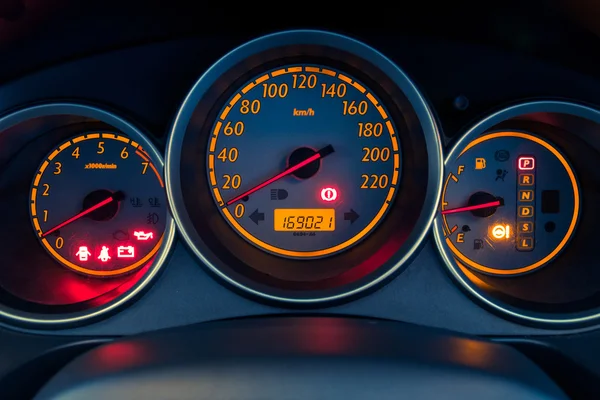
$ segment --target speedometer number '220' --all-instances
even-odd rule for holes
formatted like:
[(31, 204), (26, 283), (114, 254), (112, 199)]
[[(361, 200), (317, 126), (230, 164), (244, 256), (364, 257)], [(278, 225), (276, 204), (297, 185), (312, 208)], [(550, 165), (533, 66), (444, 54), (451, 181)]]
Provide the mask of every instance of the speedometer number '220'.
[(219, 112), (208, 142), (207, 170), (212, 195), (222, 215), (232, 228), (248, 242), (270, 253), (289, 258), (316, 258), (334, 254), (350, 248), (371, 233), (384, 217), (397, 192), (400, 176), (400, 145), (396, 128), (389, 113), (380, 100), (365, 84), (346, 73), (319, 65), (292, 65), (260, 74), (244, 84), (232, 95)]

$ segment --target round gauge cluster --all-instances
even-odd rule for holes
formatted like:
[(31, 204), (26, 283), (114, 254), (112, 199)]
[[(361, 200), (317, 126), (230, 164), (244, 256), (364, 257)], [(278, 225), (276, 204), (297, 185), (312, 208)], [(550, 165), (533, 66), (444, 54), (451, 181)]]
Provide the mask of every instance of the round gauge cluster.
[(139, 294), (157, 274), (164, 262), (174, 238), (175, 226), (169, 215), (160, 155), (144, 134), (127, 122), (114, 114), (95, 107), (68, 103), (50, 103), (21, 109), (0, 119), (0, 133), (3, 139), (3, 153), (13, 155), (4, 162), (0, 176), (0, 206), (11, 211), (2, 222), (12, 229), (0, 242), (2, 265), (0, 269), (0, 315), (11, 322), (26, 326), (47, 327), (69, 326), (105, 315)]
[(367, 45), (341, 35), (317, 31), (291, 31), (269, 35), (244, 44), (220, 59), (198, 79), (179, 109), (166, 144), (164, 177), (161, 155), (144, 133), (113, 113), (96, 107), (66, 103), (52, 103), (29, 107), (0, 118), (1, 139), (0, 207), (11, 211), (3, 221), (13, 232), (0, 241), (0, 317), (12, 323), (41, 327), (69, 326), (105, 315), (143, 292), (163, 266), (173, 243), (176, 228), (201, 265), (228, 286), (255, 299), (290, 305), (330, 304), (373, 289), (402, 271), (427, 237), (432, 224), (436, 243), (450, 274), (467, 293), (487, 307), (519, 321), (561, 327), (594, 322), (600, 317), (600, 271), (594, 265), (596, 221), (600, 220), (598, 183), (600, 145), (594, 139), (600, 123), (600, 112), (576, 104), (554, 101), (525, 102), (499, 111), (473, 126), (452, 147), (443, 163), (441, 138), (432, 112), (411, 80), (390, 60)]
[(348, 249), (369, 235), (384, 217), (399, 187), (400, 165), (400, 149), (397, 131), (386, 107), (369, 90), (365, 84), (339, 71), (322, 66), (304, 66), (294, 65), (275, 69), (251, 79), (225, 103), (213, 128), (208, 151), (208, 175), (214, 199), (224, 218), (248, 242), (275, 255), (302, 259), (328, 256)]
[[(225, 56), (200, 78), (182, 105), (173, 127), (167, 149), (166, 176), (168, 195), (182, 236), (201, 261), (235, 288), (262, 298), (290, 303), (316, 303), (341, 299), (373, 287), (405, 266), (427, 233), (439, 198), (442, 168), (440, 140), (432, 114), (413, 84), (392, 62), (368, 46), (343, 36), (318, 31), (293, 31), (266, 36), (244, 45)], [(198, 154), (206, 154), (205, 163)]]
[(532, 272), (548, 263), (564, 248), (574, 232), (579, 215), (580, 191), (572, 168), (561, 153), (551, 144), (539, 137), (523, 132), (494, 132), (482, 136), (468, 144), (453, 162), (454, 171), (448, 173), (442, 196), (441, 211), (446, 244), (461, 263), (482, 273), (509, 276)]
[(594, 206), (599, 200), (596, 187), (599, 158), (594, 136), (600, 122), (600, 113), (587, 107), (565, 102), (539, 101), (516, 105), (495, 113), (470, 129), (450, 151), (445, 164), (446, 169), (439, 213), (434, 225), (434, 234), (444, 260), (454, 278), (472, 295), (490, 308), (522, 322), (558, 327), (569, 327), (575, 324), (592, 323), (600, 317), (600, 274), (595, 264), (595, 223), (600, 216)]
[(137, 142), (116, 133), (88, 133), (70, 139), (62, 143), (45, 158), (35, 175), (31, 190), (31, 217), (34, 228), (42, 245), (52, 257), (66, 267), (82, 274), (106, 277), (124, 274), (135, 270), (146, 263), (156, 254), (162, 243), (167, 220), (166, 203), (163, 179), (150, 157)]

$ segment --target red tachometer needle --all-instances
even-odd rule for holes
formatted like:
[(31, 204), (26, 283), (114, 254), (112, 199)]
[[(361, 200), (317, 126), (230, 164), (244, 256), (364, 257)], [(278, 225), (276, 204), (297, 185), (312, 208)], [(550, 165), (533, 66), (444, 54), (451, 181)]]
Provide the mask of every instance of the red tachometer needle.
[(452, 209), (443, 210), (441, 214), (449, 214), (458, 213), (476, 210), (479, 209), (502, 206), (502, 204), (500, 200), (496, 200), (496, 201), (479, 204), (470, 206), (460, 207)]
[(271, 184), (292, 173), (315, 161), (325, 157), (335, 151), (332, 145), (328, 145), (323, 148), (313, 155), (302, 161), (285, 169), (285, 170), (250, 189), (226, 202), (227, 207), (228, 206)]
[(118, 201), (121, 192), (115, 192), (113, 195), (81, 212), (59, 224), (50, 229), (41, 235), (42, 238), (72, 223), (87, 215), (100, 208), (114, 201)]

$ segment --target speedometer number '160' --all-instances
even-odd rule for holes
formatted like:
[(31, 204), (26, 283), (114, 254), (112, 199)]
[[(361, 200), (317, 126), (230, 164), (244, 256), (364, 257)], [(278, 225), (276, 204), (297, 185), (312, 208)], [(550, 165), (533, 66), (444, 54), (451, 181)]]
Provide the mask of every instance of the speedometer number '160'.
[(336, 254), (353, 246), (369, 235), (383, 219), (398, 190), (400, 175), (400, 146), (397, 130), (388, 110), (369, 87), (349, 74), (322, 65), (291, 65), (261, 74), (242, 85), (229, 99), (219, 112), (208, 143), (207, 169), (212, 195), (222, 215), (232, 228), (248, 242), (270, 253), (289, 258), (315, 258)]

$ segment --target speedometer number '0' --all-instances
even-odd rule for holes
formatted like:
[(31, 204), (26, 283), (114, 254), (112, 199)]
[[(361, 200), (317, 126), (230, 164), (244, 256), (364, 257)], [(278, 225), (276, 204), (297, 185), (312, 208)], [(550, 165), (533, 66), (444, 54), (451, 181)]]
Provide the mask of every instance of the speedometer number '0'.
[(368, 236), (383, 219), (395, 196), (400, 180), (400, 145), (395, 125), (388, 111), (373, 91), (349, 74), (321, 65), (294, 65), (263, 73), (247, 82), (229, 98), (218, 114), (208, 141), (208, 178), (214, 200), (224, 218), (235, 231), (248, 242), (273, 254), (290, 258), (317, 258), (344, 251)]

